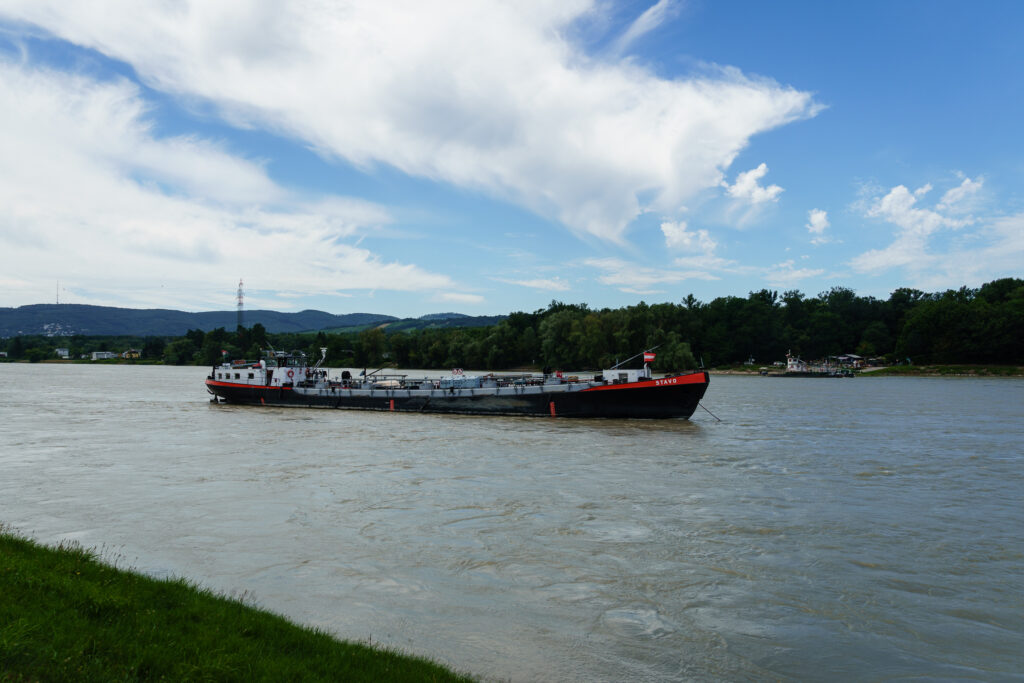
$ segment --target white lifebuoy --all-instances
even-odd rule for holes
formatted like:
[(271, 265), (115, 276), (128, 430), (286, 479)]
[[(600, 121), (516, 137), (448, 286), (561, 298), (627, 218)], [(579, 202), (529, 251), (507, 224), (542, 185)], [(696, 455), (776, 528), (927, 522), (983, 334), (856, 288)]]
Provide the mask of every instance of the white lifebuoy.
[(286, 374), (289, 379), (293, 378), (294, 374), (293, 370), (289, 369)]

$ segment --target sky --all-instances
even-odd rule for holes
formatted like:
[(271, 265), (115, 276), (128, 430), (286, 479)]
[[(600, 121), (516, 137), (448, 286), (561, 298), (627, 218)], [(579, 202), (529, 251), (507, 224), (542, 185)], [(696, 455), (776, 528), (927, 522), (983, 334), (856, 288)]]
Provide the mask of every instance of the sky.
[(70, 303), (198, 311), (234, 309), (239, 279), (244, 282), (246, 308), (382, 313), (404, 317), (451, 311), (481, 315), (537, 310), (556, 300), (599, 308), (738, 295), (767, 288), (815, 295), (837, 286), (884, 299), (898, 286), (937, 291), (1024, 275), (1024, 5), (1017, 1), (867, 0), (857, 3), (678, 0), (615, 3), (607, 0), (267, 1), (0, 0), (0, 306)]

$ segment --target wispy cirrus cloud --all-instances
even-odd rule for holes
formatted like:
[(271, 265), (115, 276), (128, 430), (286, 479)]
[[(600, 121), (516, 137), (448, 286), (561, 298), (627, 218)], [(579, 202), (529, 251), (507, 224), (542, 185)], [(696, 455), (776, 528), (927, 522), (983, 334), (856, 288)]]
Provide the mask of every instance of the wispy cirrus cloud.
[(443, 292), (434, 297), (435, 301), (456, 303), (469, 304), (478, 304), (485, 302), (485, 297), (481, 295), (464, 292)]
[[(557, 220), (577, 234), (620, 243), (629, 224), (645, 209), (671, 215), (685, 198), (721, 184), (723, 172), (754, 135), (816, 114), (812, 95), (724, 67), (693, 78), (666, 79), (628, 60), (596, 59), (565, 39), (573, 24), (598, 9), (591, 1), (505, 3), (494, 0), (380, 3), (375, 0), (353, 0), (347, 3), (293, 2), (211, 3), (197, 0), (168, 4), (112, 0), (87, 4), (42, 0), (9, 0), (0, 15), (37, 26), (59, 37), (129, 64), (150, 88), (208, 105), (233, 125), (267, 129), (298, 140), (323, 154), (367, 169), (381, 163), (405, 173), (495, 195)], [(644, 12), (621, 38), (624, 46), (658, 25), (674, 5), (662, 0)], [(781, 189), (757, 186), (758, 168), (740, 177), (730, 191), (749, 201), (773, 200)]]
[(612, 257), (587, 259), (583, 263), (602, 272), (596, 279), (603, 284), (614, 286), (627, 293), (642, 294), (655, 294), (665, 291), (659, 287), (680, 283), (689, 280), (717, 280), (717, 277), (703, 270), (695, 269), (688, 270), (669, 268), (656, 268)]
[(679, 3), (672, 0), (659, 0), (655, 4), (646, 9), (623, 33), (615, 42), (613, 49), (616, 54), (620, 54), (626, 51), (630, 45), (642, 36), (656, 29), (670, 17), (677, 12)]
[(557, 277), (553, 278), (543, 278), (523, 279), (519, 280), (515, 279), (507, 279), (495, 278), (497, 281), (518, 286), (544, 291), (550, 291), (554, 292), (567, 291), (571, 290), (571, 285), (560, 278)]
[(765, 270), (764, 275), (765, 282), (778, 287), (791, 286), (803, 280), (821, 276), (826, 272), (821, 268), (796, 268), (794, 260), (790, 259), (783, 262), (775, 264)]

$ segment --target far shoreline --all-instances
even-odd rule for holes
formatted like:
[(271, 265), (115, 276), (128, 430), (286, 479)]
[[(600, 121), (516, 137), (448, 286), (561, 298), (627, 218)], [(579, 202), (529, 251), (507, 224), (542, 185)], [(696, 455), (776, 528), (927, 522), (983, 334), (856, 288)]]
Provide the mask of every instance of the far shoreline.
[[(1008, 365), (928, 364), (930, 365), (909, 365), (862, 368), (854, 370), (856, 376), (875, 377), (956, 377), (979, 378), (1024, 378), (1024, 366)], [(769, 371), (763, 376), (758, 368), (749, 370), (733, 368), (709, 370), (712, 375), (755, 376), (782, 377), (783, 371)]]
[[(1024, 377), (1024, 366), (1015, 365), (943, 364), (929, 364), (925, 365), (904, 365), (873, 367), (854, 369), (856, 376), (895, 377), (958, 377), (991, 378), (1005, 377), (1016, 378)], [(55, 365), (73, 364), (80, 365), (165, 365), (171, 367), (209, 367), (206, 365), (186, 364), (182, 365), (170, 364), (158, 360), (140, 359), (105, 359), (101, 360), (79, 359), (46, 359), (38, 362), (40, 364)], [(735, 376), (782, 376), (783, 372), (774, 367), (763, 375), (760, 367), (753, 369), (730, 367), (706, 369), (711, 375)], [(541, 369), (520, 366), (519, 367), (497, 370), (471, 370), (485, 374), (490, 372), (503, 373), (539, 373)], [(31, 360), (0, 358), (0, 363), (30, 364)], [(597, 373), (601, 370), (585, 370), (575, 369), (573, 373)]]

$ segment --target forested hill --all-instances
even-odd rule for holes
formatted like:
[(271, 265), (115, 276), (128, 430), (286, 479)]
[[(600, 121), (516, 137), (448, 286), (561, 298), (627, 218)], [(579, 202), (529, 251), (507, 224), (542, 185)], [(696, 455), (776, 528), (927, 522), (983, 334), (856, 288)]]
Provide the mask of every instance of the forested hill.
[[(27, 335), (69, 336), (74, 335), (107, 336), (127, 335), (142, 336), (182, 336), (190, 329), (209, 330), (222, 327), (234, 331), (237, 321), (237, 311), (186, 312), (166, 309), (133, 309), (73, 304), (40, 304), (11, 308), (0, 308), (0, 337)], [(382, 314), (356, 313), (337, 315), (315, 310), (308, 310), (296, 313), (285, 313), (267, 310), (247, 310), (244, 314), (244, 325), (249, 326), (259, 323), (270, 333), (313, 331), (331, 328), (349, 328), (398, 321), (396, 317)]]

